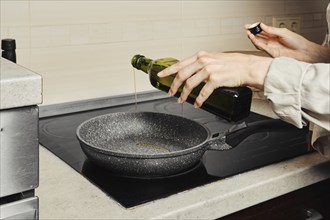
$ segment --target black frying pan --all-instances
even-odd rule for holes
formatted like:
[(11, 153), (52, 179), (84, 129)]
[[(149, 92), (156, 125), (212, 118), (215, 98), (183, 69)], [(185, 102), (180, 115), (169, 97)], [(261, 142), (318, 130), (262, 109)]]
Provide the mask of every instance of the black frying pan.
[(215, 150), (227, 150), (237, 145), (248, 136), (256, 132), (269, 128), (287, 127), (289, 125), (276, 119), (266, 123), (256, 123), (252, 126), (240, 125), (238, 129), (228, 134), (222, 134), (217, 137), (212, 137), (208, 129), (202, 125), (192, 120), (183, 117), (161, 113), (145, 112), (137, 112), (135, 113), (114, 113), (95, 117), (84, 122), (77, 128), (77, 137), (84, 152), (91, 161), (98, 165), (108, 169), (112, 173), (124, 176), (143, 177), (150, 177), (167, 176), (185, 171), (197, 164), (206, 150), (210, 149)]

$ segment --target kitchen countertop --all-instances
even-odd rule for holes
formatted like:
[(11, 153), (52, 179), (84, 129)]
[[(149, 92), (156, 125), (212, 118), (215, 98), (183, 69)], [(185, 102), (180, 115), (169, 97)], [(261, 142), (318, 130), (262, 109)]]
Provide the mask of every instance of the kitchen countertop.
[[(215, 219), (235, 212), (318, 182), (330, 178), (330, 162), (322, 156), (315, 152), (304, 155), (285, 161), (267, 166), (220, 180), (158, 200), (127, 209), (108, 196), (68, 165), (41, 145), (40, 150), (40, 185), (35, 191), (40, 200), (40, 219)], [(257, 92), (251, 107), (252, 111), (271, 117), (276, 117), (269, 104)]]
[(6, 109), (26, 106), (40, 104), (42, 101), (42, 80), (41, 76), (28, 69), (7, 60), (1, 57), (0, 70), (0, 97), (1, 95), (0, 109)]
[(40, 148), (40, 185), (36, 190), (36, 194), (40, 200), (40, 219), (160, 219), (214, 219), (243, 209), (318, 182), (330, 177), (330, 162), (325, 160), (322, 156), (315, 152), (311, 153), (278, 163), (240, 174), (189, 190), (161, 199), (128, 209), (125, 208), (109, 197), (74, 170), (42, 146)]

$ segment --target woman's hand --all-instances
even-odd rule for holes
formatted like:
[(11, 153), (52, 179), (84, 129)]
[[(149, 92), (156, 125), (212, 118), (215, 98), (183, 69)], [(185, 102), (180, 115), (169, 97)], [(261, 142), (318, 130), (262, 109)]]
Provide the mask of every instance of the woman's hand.
[[(275, 57), (279, 57), (284, 56), (293, 58), (297, 60), (311, 63), (324, 62), (329, 62), (330, 56), (330, 51), (329, 49), (317, 44), (310, 41), (300, 35), (293, 32), (285, 28), (277, 28), (265, 25), (266, 24), (261, 23), (261, 28), (263, 31), (259, 34), (255, 36), (247, 29), (247, 34), (252, 43), (254, 44), (257, 49), (267, 52), (270, 56)], [(250, 25), (248, 23), (244, 28), (248, 29)]]
[(179, 103), (183, 103), (194, 88), (202, 82), (206, 82), (204, 86), (201, 90), (195, 102), (195, 107), (200, 107), (216, 88), (223, 87), (236, 87), (244, 85), (254, 87), (259, 89), (263, 89), (264, 80), (271, 62), (272, 58), (247, 55), (235, 53), (211, 53), (202, 51), (177, 63), (158, 73), (158, 77), (165, 77), (176, 73), (176, 76), (172, 83), (169, 93), (171, 96), (175, 95), (182, 84), (185, 84), (178, 100)]

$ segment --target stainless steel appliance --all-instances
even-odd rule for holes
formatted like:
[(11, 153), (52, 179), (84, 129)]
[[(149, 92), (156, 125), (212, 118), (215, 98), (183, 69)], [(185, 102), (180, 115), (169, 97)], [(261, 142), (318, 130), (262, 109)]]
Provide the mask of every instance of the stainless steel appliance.
[(37, 106), (30, 106), (28, 107), (15, 108), (0, 111), (0, 153), (0, 173), (1, 177), (0, 186), (0, 219), (38, 219), (38, 199), (34, 194), (35, 187), (38, 187), (39, 179), (39, 154), (38, 131), (38, 120), (39, 112)]
[(39, 134), (41, 144), (98, 187), (111, 198), (117, 201), (126, 208), (132, 207), (203, 185), (239, 173), (300, 155), (309, 152), (308, 145), (308, 129), (298, 129), (291, 126), (287, 128), (264, 130), (252, 134), (233, 149), (226, 151), (206, 151), (199, 164), (190, 169), (173, 175), (151, 178), (133, 178), (111, 173), (107, 170), (97, 166), (87, 159), (80, 146), (76, 134), (76, 129), (82, 122), (96, 116), (116, 112), (134, 112), (139, 111), (158, 112), (182, 116), (194, 120), (208, 128), (212, 134), (218, 133), (239, 127), (247, 123), (265, 120), (270, 118), (252, 112), (249, 117), (236, 123), (231, 123), (201, 109), (196, 109), (190, 104), (178, 105), (175, 98), (170, 98), (162, 96), (157, 93), (144, 93), (138, 95), (136, 105), (134, 96), (120, 96), (83, 102), (69, 103), (62, 105), (46, 106), (40, 109), (41, 116)]

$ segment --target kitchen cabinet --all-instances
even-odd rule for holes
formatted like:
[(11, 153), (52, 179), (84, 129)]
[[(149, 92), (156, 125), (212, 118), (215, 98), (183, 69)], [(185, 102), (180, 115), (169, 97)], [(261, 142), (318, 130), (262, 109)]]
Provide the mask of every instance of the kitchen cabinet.
[(0, 110), (0, 126), (1, 148), (0, 163), (1, 165), (0, 169), (1, 173), (0, 196), (1, 198), (30, 190), (36, 188), (38, 185), (38, 159), (39, 155), (38, 146), (38, 106), (27, 106), (29, 107), (14, 108), (10, 109)]
[(38, 219), (38, 209), (39, 199), (35, 195), (35, 189), (39, 184), (39, 154), (38, 129), (39, 109), (37, 105), (41, 103), (42, 98), (41, 87), (41, 76), (25, 68), (5, 59), (1, 58), (0, 68), (1, 72), (0, 85), (0, 92), (1, 96), (0, 105), (0, 172), (1, 175), (0, 182), (0, 219)]
[(265, 219), (269, 220), (276, 219), (288, 219), (292, 220), (297, 219), (309, 219), (313, 220), (320, 219), (330, 219), (330, 211), (329, 207), (330, 201), (330, 179), (328, 179), (323, 181), (279, 197), (235, 213), (219, 219), (224, 220), (250, 220)]

